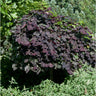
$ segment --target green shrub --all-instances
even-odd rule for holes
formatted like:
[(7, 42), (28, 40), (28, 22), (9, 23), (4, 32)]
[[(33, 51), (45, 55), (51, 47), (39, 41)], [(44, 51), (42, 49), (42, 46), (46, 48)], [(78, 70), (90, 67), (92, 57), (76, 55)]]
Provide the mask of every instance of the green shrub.
[(81, 70), (80, 68), (78, 72), (77, 70), (74, 74), (74, 76), (70, 76), (70, 78), (66, 79), (67, 80), (63, 82), (65, 83), (60, 84), (60, 85), (48, 80), (44, 81), (39, 85), (34, 87), (33, 90), (33, 91), (36, 96), (40, 95), (39, 96), (45, 95), (46, 96), (50, 95), (48, 96), (95, 96), (96, 94), (96, 78), (95, 73), (96, 75), (96, 69), (92, 69), (94, 68), (84, 66)]
[(95, 1), (93, 0), (88, 1), (90, 0), (82, 0), (84, 1), (78, 0), (44, 0), (47, 1), (49, 4), (51, 8), (52, 6), (53, 11), (58, 14), (60, 15), (69, 16), (70, 17), (77, 22), (78, 22), (89, 27), (92, 31), (94, 33), (96, 33), (95, 27), (95, 23), (96, 19), (95, 18), (96, 14), (95, 9)]
[(27, 1), (21, 0), (17, 2), (12, 2), (12, 0), (0, 0), (1, 8), (0, 13), (1, 11), (1, 24), (0, 28), (1, 32), (1, 37), (0, 41), (2, 46), (1, 48), (0, 46), (1, 52), (2, 57), (3, 55), (5, 56), (9, 55), (10, 57), (10, 52), (12, 49), (12, 45), (10, 45), (9, 41), (9, 37), (11, 34), (10, 30), (13, 25), (15, 25), (15, 21), (16, 19), (20, 19), (22, 16), (23, 15), (28, 13), (30, 11), (28, 10), (37, 9), (35, 10), (43, 9), (43, 7), (47, 7), (47, 4), (46, 3), (42, 1), (43, 2), (36, 2), (38, 1), (33, 2), (33, 0), (25, 0)]
[[(1, 45), (0, 48), (0, 53), (1, 57), (0, 55), (1, 67), (1, 83), (6, 86), (7, 83), (8, 85), (8, 79), (9, 81), (11, 77), (13, 72), (11, 70), (12, 62), (11, 58), (12, 54), (13, 46), (10, 42), (11, 41), (10, 38), (11, 34), (10, 29), (13, 28), (11, 27), (15, 25), (15, 21), (21, 18), (23, 16), (21, 15), (27, 14), (30, 10), (34, 9), (39, 10), (39, 9), (43, 9), (43, 7), (47, 7), (47, 5), (44, 1), (40, 1), (36, 2), (38, 1), (28, 0), (0, 0), (0, 5), (1, 5), (0, 9), (1, 17), (1, 24), (0, 29), (1, 33), (0, 40)], [(9, 72), (11, 71), (11, 73)]]
[(86, 66), (83, 66), (83, 68), (78, 70), (79, 71), (74, 72), (74, 75), (72, 76), (69, 77), (71, 78), (66, 78), (66, 81), (65, 81), (61, 84), (60, 85), (49, 80), (42, 81), (41, 84), (28, 89), (24, 88), (24, 89), (20, 91), (18, 87), (14, 88), (10, 87), (7, 89), (6, 89), (2, 87), (0, 87), (0, 91), (1, 89), (0, 94), (3, 96), (18, 96), (16, 95), (21, 96), (95, 96), (96, 94), (96, 71), (95, 67), (94, 69), (90, 67)]

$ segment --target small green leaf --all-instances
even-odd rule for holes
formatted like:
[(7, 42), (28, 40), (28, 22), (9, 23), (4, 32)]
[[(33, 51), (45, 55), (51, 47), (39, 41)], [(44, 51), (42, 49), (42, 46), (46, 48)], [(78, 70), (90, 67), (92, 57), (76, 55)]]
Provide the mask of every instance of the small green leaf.
[(8, 3), (12, 3), (12, 0), (5, 0), (5, 3), (10, 4)]
[(8, 22), (7, 24), (7, 28), (8, 27), (12, 26), (13, 23), (12, 22)]
[(8, 29), (5, 33), (6, 36), (10, 36), (11, 34), (11, 33)]
[(12, 8), (17, 8), (16, 2), (15, 4), (14, 2)]
[(80, 25), (83, 25), (84, 23), (84, 21), (79, 21)]
[(18, 17), (17, 14), (18, 13), (12, 13), (10, 14), (14, 19)]
[(75, 28), (77, 27), (75, 25), (71, 25)]

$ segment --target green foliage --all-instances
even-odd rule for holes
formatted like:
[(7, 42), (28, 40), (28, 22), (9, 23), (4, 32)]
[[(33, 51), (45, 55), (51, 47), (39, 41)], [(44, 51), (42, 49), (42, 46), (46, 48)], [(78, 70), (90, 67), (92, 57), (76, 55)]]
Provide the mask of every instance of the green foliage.
[[(96, 94), (96, 81), (95, 83), (96, 78), (95, 73), (96, 75), (96, 69), (92, 69), (94, 68), (84, 66), (83, 69), (79, 69), (79, 71), (76, 71), (74, 74), (74, 76), (69, 76), (71, 77), (65, 80), (67, 81), (65, 81), (61, 84), (60, 85), (48, 80), (42, 82), (39, 86), (35, 86), (33, 89), (33, 91), (35, 95), (35, 96), (39, 96), (37, 95), (42, 96), (42, 95), (49, 96), (47, 95), (52, 96), (95, 96)], [(90, 70), (92, 71), (89, 71)]]
[(11, 46), (13, 46), (9, 44), (9, 37), (11, 34), (10, 30), (13, 25), (15, 25), (15, 21), (16, 19), (20, 19), (22, 15), (26, 14), (30, 11), (29, 10), (35, 9), (36, 10), (43, 9), (43, 7), (47, 7), (47, 4), (46, 3), (42, 1), (43, 2), (39, 2), (35, 1), (33, 3), (33, 0), (21, 0), (17, 2), (12, 2), (12, 0), (2, 0), (0, 1), (1, 7), (1, 11), (0, 9), (1, 15), (1, 22), (2, 22), (0, 27), (1, 33), (1, 37), (2, 37), (0, 41), (3, 47), (4, 48), (0, 47), (1, 51), (2, 50), (1, 54), (6, 54), (7, 51), (7, 53), (9, 52), (10, 54), (10, 50), (12, 50)]
[(12, 55), (13, 45), (9, 42), (11, 41), (10, 38), (11, 34), (10, 29), (13, 28), (11, 27), (15, 25), (16, 20), (21, 18), (22, 16), (22, 15), (26, 14), (31, 10), (35, 9), (36, 10), (43, 9), (43, 7), (47, 7), (47, 4), (43, 1), (38, 1), (38, 2), (35, 0), (36, 1), (30, 0), (0, 0), (0, 5), (1, 5), (0, 9), (1, 17), (1, 23), (0, 30), (1, 34), (0, 39), (1, 46), (0, 47), (0, 53), (1, 57), (0, 55), (1, 67), (1, 83), (4, 85), (8, 85), (8, 79), (9, 81), (12, 75), (12, 69), (11, 71), (12, 65), (11, 66), (12, 61), (10, 60)]
[(14, 23), (15, 25), (14, 21), (15, 19), (19, 19), (22, 15), (26, 14), (30, 11), (28, 10), (36, 9), (34, 10), (43, 9), (43, 5), (45, 7), (47, 7), (45, 2), (36, 2), (38, 1), (33, 2), (33, 0), (25, 0), (27, 1), (23, 0), (16, 2), (12, 2), (12, 0), (4, 0), (6, 1), (1, 0), (0, 2), (1, 6), (1, 11), (0, 9), (1, 13), (1, 17), (2, 19), (1, 20), (2, 24), (1, 22), (1, 27), (0, 28), (2, 33), (1, 34), (3, 40), (5, 37), (8, 38), (7, 36), (11, 35), (10, 30), (10, 29), (13, 25)]
[[(2, 37), (2, 39), (0, 38), (1, 40), (0, 41), (1, 42), (1, 45), (2, 47), (0, 47), (0, 54), (2, 55), (0, 56), (0, 60), (3, 60), (1, 61), (1, 73), (0, 74), (1, 76), (0, 80), (1, 80), (2, 84), (4, 84), (4, 85), (8, 85), (9, 82), (7, 81), (11, 79), (10, 76), (12, 76), (12, 68), (11, 67), (12, 64), (11, 64), (12, 62), (10, 61), (10, 57), (12, 55), (12, 51), (13, 49), (12, 48), (13, 46), (10, 44), (9, 39), (10, 36), (11, 36), (10, 30), (12, 26), (14, 26), (15, 25), (15, 19), (21, 19), (22, 15), (27, 14), (29, 10), (35, 9), (38, 10), (38, 9), (42, 9), (42, 6), (44, 6), (47, 7), (48, 5), (45, 2), (43, 2), (44, 0), (34, 0), (34, 3), (33, 0), (0, 0), (1, 8), (0, 8), (0, 13), (1, 13), (1, 26), (0, 25), (1, 37)], [(54, 16), (57, 16), (59, 13), (61, 15), (63, 14), (67, 16), (70, 16), (73, 17), (74, 20), (76, 18), (77, 21), (79, 21), (79, 22), (81, 25), (88, 25), (90, 29), (91, 28), (91, 30), (93, 30), (93, 32), (96, 32), (94, 31), (95, 29), (94, 25), (95, 25), (95, 20), (94, 17), (95, 17), (96, 12), (94, 11), (95, 5), (94, 4), (96, 4), (94, 3), (95, 1), (93, 2), (93, 1), (89, 1), (89, 0), (83, 0), (83, 1), (80, 1), (78, 0), (79, 2), (78, 3), (76, 3), (74, 1), (76, 1), (76, 0), (68, 0), (66, 1), (67, 3), (62, 3), (62, 4), (65, 4), (64, 7), (60, 8), (60, 6), (55, 5), (56, 4), (56, 2), (54, 2), (54, 0), (52, 0), (52, 3), (51, 4), (52, 4), (51, 6), (54, 6), (52, 7), (53, 8), (53, 10), (57, 10), (54, 12), (55, 13)], [(11, 95), (15, 94), (15, 96), (32, 96), (32, 94), (40, 94), (40, 92), (42, 92), (41, 95), (44, 92), (44, 88), (42, 88), (40, 86), (45, 83), (42, 83), (38, 88), (40, 88), (40, 92), (38, 91), (35, 92), (35, 93), (33, 93), (32, 92), (31, 93), (29, 91), (25, 91), (25, 89), (23, 91), (20, 91), (18, 88), (14, 88), (13, 90), (11, 87), (8, 88), (8, 90), (5, 89), (1, 87), (0, 90), (3, 90), (1, 91), (2, 96), (10, 96), (10, 93), (13, 93)], [(92, 78), (96, 76), (94, 75), (91, 76), (90, 74), (89, 75), (88, 74), (86, 76), (87, 79), (85, 80), (84, 78), (82, 79), (82, 76), (85, 76), (85, 75), (84, 75), (85, 73), (81, 76), (81, 79), (80, 78), (78, 79), (78, 77), (76, 77), (77, 79), (79, 81), (76, 83), (73, 84), (73, 85), (71, 84), (71, 81), (68, 83), (68, 85), (66, 85), (67, 87), (66, 88), (70, 88), (68, 87), (69, 84), (70, 86), (74, 86), (74, 84), (77, 84), (77, 86), (81, 86), (80, 88), (82, 89), (78, 89), (79, 90), (83, 89), (81, 87), (83, 86), (83, 84), (85, 84), (85, 82), (83, 82), (83, 81), (89, 80), (91, 83), (89, 84), (89, 86), (86, 87), (87, 88), (87, 90), (91, 90), (91, 91), (88, 91), (89, 93), (88, 93), (88, 96), (90, 96), (90, 93), (91, 95), (94, 94), (94, 92), (96, 92), (96, 91), (93, 90), (96, 89), (92, 84), (94, 84), (95, 85), (95, 83), (94, 82), (96, 81), (94, 80), (93, 79), (91, 80), (91, 78), (89, 78), (89, 77), (92, 77)], [(75, 96), (74, 94), (76, 94), (78, 96), (78, 94), (82, 95), (80, 92), (76, 93), (77, 90), (75, 89), (73, 87), (69, 89), (69, 91), (68, 91), (69, 93), (66, 93), (66, 96), (67, 96), (67, 94), (68, 94), (68, 96), (72, 96), (70, 95), (71, 94), (70, 92), (72, 92), (73, 91), (73, 93), (72, 94)], [(57, 95), (59, 96), (60, 95), (60, 96), (64, 96), (65, 95), (63, 91), (59, 91), (59, 93), (58, 92), (56, 93), (55, 92), (52, 93), (50, 90), (49, 95), (54, 94), (52, 96), (57, 96)], [(73, 11), (74, 8), (72, 9), (73, 6), (75, 6), (78, 7), (75, 11)], [(53, 84), (54, 87), (55, 83), (54, 84), (53, 83), (52, 84), (51, 83), (48, 85), (48, 83), (47, 83), (47, 86), (52, 85)], [(80, 84), (78, 82), (80, 82), (79, 79), (81, 80), (82, 82), (81, 82)], [(56, 90), (59, 90), (58, 87), (56, 87), (57, 89)], [(59, 22), (60, 25), (63, 25)], [(76, 80), (73, 81), (73, 82), (76, 82)], [(73, 57), (78, 58), (76, 56)], [(66, 2), (63, 0), (63, 2)], [(79, 2), (82, 2), (79, 4)], [(61, 5), (58, 3), (58, 5)], [(90, 76), (87, 78), (87, 76)], [(59, 86), (58, 84), (56, 86)], [(34, 89), (35, 87), (33, 89), (35, 90), (33, 92), (36, 90)], [(20, 72), (17, 74), (18, 75)], [(64, 86), (63, 86), (64, 87), (63, 89), (65, 88)], [(32, 77), (30, 77), (31, 79)], [(24, 79), (23, 77), (22, 79)], [(50, 81), (48, 81), (49, 83)], [(81, 83), (83, 83), (82, 85)], [(47, 90), (48, 87), (46, 89)], [(93, 93), (91, 94), (91, 92)], [(60, 1), (60, 0), (57, 0)], [(44, 77), (45, 75), (43, 76)], [(32, 76), (35, 77), (35, 76)], [(85, 89), (83, 90), (84, 91)]]
[(93, 0), (88, 1), (90, 0), (81, 0), (83, 1), (79, 0), (44, 0), (47, 1), (52, 8), (54, 12), (55, 12), (60, 15), (69, 16), (74, 20), (77, 22), (79, 22), (84, 25), (88, 26), (92, 31), (94, 33), (96, 33), (95, 27), (95, 23), (96, 19), (95, 20), (96, 15), (95, 8), (95, 1)]
[(3, 87), (0, 87), (1, 93), (0, 91), (1, 95), (2, 96), (33, 96), (32, 93), (32, 92), (27, 91), (29, 90), (25, 91), (25, 90), (20, 91), (17, 86), (17, 88), (11, 88), (11, 86), (7, 89), (9, 90), (3, 89)]
[[(12, 95), (17, 96), (95, 96), (96, 94), (96, 71), (95, 67), (94, 69), (90, 67), (86, 66), (82, 66), (84, 67), (81, 69), (80, 69), (74, 73), (74, 76), (70, 76), (70, 78), (66, 78), (66, 81), (65, 81), (61, 84), (60, 85), (49, 80), (42, 81), (40, 85), (35, 86), (29, 89), (28, 89), (24, 87), (24, 89), (20, 91), (18, 87), (12, 88), (11, 86), (7, 89), (6, 89), (2, 87), (0, 87), (0, 91), (1, 89), (0, 94), (3, 96), (12, 96), (10, 95), (14, 96)], [(15, 79), (11, 80), (15, 82), (15, 84), (17, 83), (13, 80)]]

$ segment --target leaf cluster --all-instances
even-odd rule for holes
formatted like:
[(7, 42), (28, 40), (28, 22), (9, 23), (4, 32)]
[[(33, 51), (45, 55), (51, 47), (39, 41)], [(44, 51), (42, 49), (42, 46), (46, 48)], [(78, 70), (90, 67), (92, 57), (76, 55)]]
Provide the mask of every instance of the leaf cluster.
[(16, 19), (20, 19), (22, 16), (23, 15), (28, 13), (30, 11), (28, 10), (37, 9), (35, 10), (43, 9), (43, 7), (47, 7), (47, 5), (44, 1), (36, 2), (38, 1), (28, 0), (24, 1), (26, 0), (0, 0), (1, 10), (0, 9), (1, 17), (1, 21), (0, 32), (1, 30), (0, 42), (2, 47), (0, 47), (2, 57), (5, 56), (10, 56), (11, 54), (12, 46), (9, 41), (9, 37), (11, 36), (11, 31), (10, 33), (11, 26), (12, 28), (15, 24)]

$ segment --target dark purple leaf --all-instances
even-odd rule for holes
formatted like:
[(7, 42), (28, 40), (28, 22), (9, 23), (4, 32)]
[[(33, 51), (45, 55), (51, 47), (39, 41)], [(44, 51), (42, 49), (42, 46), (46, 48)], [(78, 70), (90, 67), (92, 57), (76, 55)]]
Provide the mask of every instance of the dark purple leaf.
[(27, 25), (27, 27), (28, 31), (34, 30), (33, 29), (32, 25)]
[(47, 65), (51, 68), (53, 68), (55, 66), (51, 63), (50, 63)]
[(27, 23), (26, 25), (26, 22), (24, 22), (21, 28), (22, 30), (25, 26), (26, 28)]
[(25, 58), (24, 63), (28, 63), (28, 59), (26, 59)]

